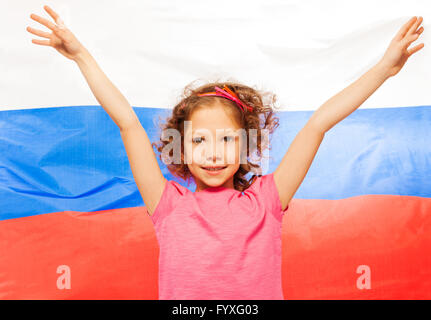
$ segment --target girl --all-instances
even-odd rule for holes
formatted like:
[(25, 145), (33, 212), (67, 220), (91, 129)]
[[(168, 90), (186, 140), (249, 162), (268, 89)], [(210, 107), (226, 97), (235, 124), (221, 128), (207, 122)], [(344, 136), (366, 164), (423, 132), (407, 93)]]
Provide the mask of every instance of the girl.
[(96, 98), (119, 128), (127, 153), (134, 178), (155, 228), (160, 248), (159, 263), (159, 299), (283, 299), (281, 280), (281, 230), (283, 214), (287, 211), (289, 203), (302, 182), (327, 131), (354, 111), (389, 78), (397, 74), (411, 55), (424, 47), (423, 43), (408, 49), (423, 31), (422, 18), (413, 17), (400, 28), (381, 60), (356, 81), (326, 102), (315, 112), (297, 135), (274, 172), (264, 175), (254, 175), (249, 181), (244, 176), (251, 172), (261, 172), (259, 164), (252, 163), (248, 156), (254, 152), (261, 154), (267, 137), (276, 128), (278, 119), (273, 117), (272, 107), (263, 101), (262, 96), (257, 90), (238, 83), (211, 83), (195, 89), (186, 90), (183, 98), (174, 108), (162, 134), (169, 133), (169, 141), (162, 140), (158, 147), (165, 161), (167, 153), (174, 156), (167, 165), (172, 173), (185, 179), (193, 179), (197, 188), (194, 193), (176, 182), (166, 180), (163, 176), (147, 134), (128, 102), (101, 70), (91, 55), (64, 24), (57, 13), (46, 5), (44, 8), (56, 23), (33, 14), (31, 18), (50, 29), (51, 33), (27, 27), (27, 31), (49, 40), (31, 40), (36, 44), (51, 46), (78, 65)]

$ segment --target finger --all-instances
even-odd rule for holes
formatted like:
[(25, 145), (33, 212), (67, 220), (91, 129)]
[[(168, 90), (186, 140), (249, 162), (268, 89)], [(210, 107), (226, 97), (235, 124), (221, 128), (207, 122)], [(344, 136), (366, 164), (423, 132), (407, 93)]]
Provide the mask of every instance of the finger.
[(408, 55), (410, 56), (424, 47), (424, 43), (420, 43), (422, 44), (417, 45), (414, 47), (408, 50)]
[(414, 41), (417, 40), (423, 31), (425, 29), (422, 27), (416, 31), (417, 32), (410, 35), (406, 36), (406, 43), (410, 43), (409, 44)]
[(407, 37), (408, 43), (410, 43), (416, 40), (417, 40), (420, 35), (419, 33), (415, 33), (415, 34), (410, 35)]
[(54, 31), (56, 27), (56, 25), (50, 21), (46, 19), (35, 14), (31, 14), (30, 17), (34, 20), (40, 23), (50, 29)]
[(48, 6), (46, 5), (45, 4), (44, 8), (48, 13), (54, 20), (57, 24), (60, 29), (65, 29), (65, 27), (64, 22), (56, 12)]
[(415, 33), (420, 24), (422, 23), (423, 19), (422, 17), (419, 17), (419, 19), (417, 19), (416, 23), (413, 24), (410, 28), (406, 34), (407, 35), (409, 35)]
[(45, 38), (50, 38), (51, 36), (51, 34), (47, 32), (46, 32), (36, 29), (29, 27), (27, 27), (26, 30), (31, 33)]
[(52, 9), (47, 5), (45, 5), (44, 8), (47, 12), (56, 22), (59, 17), (59, 15)]
[(41, 45), (50, 46), (50, 41), (48, 40), (42, 40), (36, 39), (32, 39), (32, 43), (33, 43)]
[(413, 42), (418, 39), (418, 38), (420, 34), (416, 33), (415, 34), (409, 35), (404, 38), (401, 42), (402, 46), (407, 47)]
[(395, 39), (399, 40), (403, 39), (404, 36), (407, 32), (411, 26), (416, 20), (416, 17), (412, 17), (411, 19), (402, 26), (396, 35)]

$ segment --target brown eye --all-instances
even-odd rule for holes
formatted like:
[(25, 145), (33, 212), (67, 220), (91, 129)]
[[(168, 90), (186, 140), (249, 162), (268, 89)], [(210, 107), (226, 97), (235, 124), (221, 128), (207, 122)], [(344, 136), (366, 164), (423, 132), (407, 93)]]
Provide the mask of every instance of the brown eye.
[(198, 143), (202, 142), (203, 138), (204, 137), (197, 137), (192, 139), (193, 143)]

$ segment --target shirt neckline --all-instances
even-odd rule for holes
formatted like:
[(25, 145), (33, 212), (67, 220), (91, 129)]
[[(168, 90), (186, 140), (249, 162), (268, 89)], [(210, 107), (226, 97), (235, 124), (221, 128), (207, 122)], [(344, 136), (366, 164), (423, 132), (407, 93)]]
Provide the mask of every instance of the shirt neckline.
[(204, 192), (213, 192), (227, 190), (231, 190), (236, 192), (240, 192), (239, 191), (233, 188), (230, 188), (222, 186), (217, 186), (213, 187), (209, 187), (197, 192), (195, 191), (192, 193), (197, 194)]

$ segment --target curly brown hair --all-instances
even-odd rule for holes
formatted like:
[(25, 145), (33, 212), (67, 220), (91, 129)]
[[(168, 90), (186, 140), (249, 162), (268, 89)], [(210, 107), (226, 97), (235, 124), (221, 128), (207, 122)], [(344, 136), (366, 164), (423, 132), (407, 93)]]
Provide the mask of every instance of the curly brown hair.
[[(165, 123), (159, 126), (160, 130), (171, 129), (177, 129), (181, 134), (181, 164), (168, 163), (169, 161), (164, 161), (162, 151), (164, 147), (172, 141), (172, 137), (167, 141), (162, 139), (162, 134), (160, 133), (160, 141), (151, 144), (160, 152), (159, 158), (166, 164), (168, 162), (167, 168), (171, 174), (184, 180), (189, 184), (193, 176), (190, 171), (187, 164), (184, 163), (184, 121), (191, 119), (191, 114), (199, 108), (210, 107), (216, 101), (226, 108), (226, 111), (230, 113), (241, 128), (245, 129), (247, 140), (253, 139), (252, 148), (250, 148), (250, 143), (244, 143), (247, 147), (247, 163), (242, 163), (237, 171), (234, 175), (234, 188), (242, 192), (250, 186), (258, 175), (254, 175), (248, 180), (244, 177), (251, 171), (259, 172), (260, 164), (253, 163), (250, 156), (256, 153), (260, 159), (265, 148), (271, 149), (271, 147), (262, 142), (262, 132), (266, 129), (270, 136), (279, 125), (279, 118), (274, 116), (274, 109), (279, 109), (275, 105), (276, 99), (276, 95), (270, 92), (262, 92), (257, 89), (239, 83), (234, 81), (218, 81), (206, 83), (194, 89), (194, 82), (187, 85), (184, 89), (180, 100), (173, 109), (171, 115), (167, 118)], [(198, 96), (199, 93), (214, 92), (216, 86), (223, 88), (225, 85), (236, 94), (241, 101), (252, 108), (252, 111), (243, 111), (232, 101), (223, 97), (209, 96)], [(256, 129), (256, 136), (250, 137), (249, 133), (249, 129)], [(173, 150), (170, 150), (169, 157), (173, 156)]]

